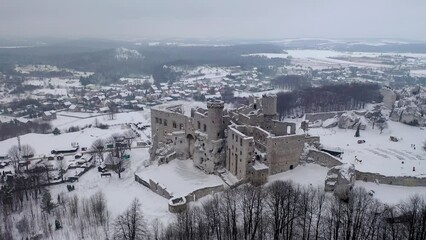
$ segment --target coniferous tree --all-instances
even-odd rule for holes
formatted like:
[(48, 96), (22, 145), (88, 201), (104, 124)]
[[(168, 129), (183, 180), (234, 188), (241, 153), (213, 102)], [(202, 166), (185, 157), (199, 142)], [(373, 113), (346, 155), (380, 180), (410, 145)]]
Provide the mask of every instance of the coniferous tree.
[(41, 207), (43, 211), (48, 213), (49, 215), (55, 206), (53, 202), (52, 203), (52, 198), (50, 193), (49, 191), (45, 191), (42, 196)]
[(360, 137), (360, 125), (362, 124), (358, 124), (357, 129), (355, 135), (355, 137)]

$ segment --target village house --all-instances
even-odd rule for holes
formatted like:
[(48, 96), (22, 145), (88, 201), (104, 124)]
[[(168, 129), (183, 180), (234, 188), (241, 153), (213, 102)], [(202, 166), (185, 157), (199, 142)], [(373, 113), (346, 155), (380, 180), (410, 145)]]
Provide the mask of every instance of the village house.
[(56, 111), (52, 110), (50, 111), (46, 111), (42, 113), (42, 120), (46, 121), (50, 121), (56, 119), (57, 119)]

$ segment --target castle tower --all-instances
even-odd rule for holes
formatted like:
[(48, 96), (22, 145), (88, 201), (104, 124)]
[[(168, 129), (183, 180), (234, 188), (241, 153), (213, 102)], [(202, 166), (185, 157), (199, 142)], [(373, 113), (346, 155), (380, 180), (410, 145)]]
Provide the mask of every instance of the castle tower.
[(224, 103), (225, 102), (216, 100), (217, 101), (211, 101), (207, 102), (208, 113), (207, 128), (208, 139), (211, 140), (216, 140), (224, 138), (224, 132), (223, 115)]
[(263, 113), (265, 118), (275, 119), (277, 115), (277, 95), (273, 94), (266, 94), (262, 96), (262, 103)]

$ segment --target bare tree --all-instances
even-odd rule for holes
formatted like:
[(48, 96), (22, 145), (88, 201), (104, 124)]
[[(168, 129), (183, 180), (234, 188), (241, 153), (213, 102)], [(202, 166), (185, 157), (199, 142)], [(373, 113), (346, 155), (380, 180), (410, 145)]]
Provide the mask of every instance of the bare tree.
[(119, 178), (121, 178), (121, 171), (122, 173), (127, 165), (128, 161), (122, 158), (115, 157), (112, 153), (109, 153), (106, 158), (105, 160), (105, 164), (111, 166), (116, 173), (118, 174)]
[(20, 153), (19, 149), (17, 145), (13, 145), (8, 151), (8, 155), (13, 165), (14, 165), (15, 171), (19, 172), (20, 168), (19, 170)]
[(137, 136), (137, 135), (133, 130), (129, 129), (128, 131), (124, 132), (123, 136), (127, 144), (128, 149), (131, 150), (131, 147), (134, 140)]
[(263, 218), (263, 212), (264, 204), (262, 203), (265, 196), (264, 192), (261, 187), (245, 186), (247, 187), (242, 188), (241, 192), (240, 203), (240, 207), (242, 214), (243, 225), (244, 235), (244, 239), (249, 239), (253, 240), (255, 239), (259, 239), (258, 232), (261, 226), (261, 222)]
[(96, 139), (92, 144), (90, 150), (92, 152), (96, 154), (102, 161), (103, 163), (104, 159), (104, 151), (105, 141), (102, 139)]
[(111, 152), (113, 155), (114, 156), (118, 158), (122, 158), (124, 155), (124, 154), (128, 148), (127, 143), (125, 140), (125, 139), (124, 135), (116, 133), (117, 134), (110, 135), (112, 136), (108, 138), (106, 142), (108, 144), (112, 144), (113, 148), (112, 146)]
[(294, 226), (296, 215), (298, 211), (297, 207), (300, 200), (300, 192), (299, 188), (294, 186), (289, 182), (277, 181), (268, 186), (267, 190), (268, 194), (267, 203), (267, 207), (269, 211), (272, 222), (272, 229), (273, 239), (293, 239), (294, 235)]
[(101, 225), (103, 225), (106, 223), (108, 214), (107, 206), (105, 196), (102, 192), (98, 192), (91, 196), (90, 200), (91, 208), (95, 217), (97, 223)]
[(49, 191), (46, 190), (43, 194), (42, 196), (41, 207), (43, 211), (48, 213), (49, 215), (53, 209), (55, 206), (55, 205), (52, 201), (51, 195)]
[(238, 239), (238, 226), (237, 224), (239, 216), (238, 211), (238, 194), (237, 190), (233, 189), (235, 190), (226, 190), (223, 194), (223, 203), (224, 205), (222, 214), (224, 214), (224, 222), (225, 224), (224, 229), (225, 239), (229, 239), (236, 240)]
[(61, 181), (64, 181), (64, 175), (66, 171), (66, 168), (64, 160), (58, 160), (57, 163), (58, 171), (61, 178)]
[(154, 219), (151, 223), (151, 230), (153, 237), (154, 240), (158, 240), (160, 239), (160, 235), (163, 230), (163, 227), (161, 223), (158, 219), (157, 217), (156, 219)]
[(211, 235), (212, 235), (217, 239), (221, 239), (223, 228), (223, 226), (221, 216), (222, 208), (221, 199), (218, 195), (214, 195), (212, 200), (208, 201), (203, 204), (203, 209), (208, 226), (209, 231), (211, 231)]
[(114, 239), (121, 240), (129, 240), (144, 239), (147, 234), (147, 230), (145, 224), (145, 223), (141, 209), (140, 210), (141, 205), (137, 199), (134, 199), (129, 208), (122, 214), (117, 217), (113, 224), (114, 228)]
[(25, 158), (29, 158), (34, 156), (35, 152), (34, 148), (31, 146), (27, 144), (25, 144), (21, 146), (21, 152), (23, 157)]
[(115, 103), (111, 102), (109, 102), (108, 105), (109, 111), (109, 115), (108, 113), (109, 120), (113, 120), (115, 118), (115, 114), (117, 111), (117, 107)]

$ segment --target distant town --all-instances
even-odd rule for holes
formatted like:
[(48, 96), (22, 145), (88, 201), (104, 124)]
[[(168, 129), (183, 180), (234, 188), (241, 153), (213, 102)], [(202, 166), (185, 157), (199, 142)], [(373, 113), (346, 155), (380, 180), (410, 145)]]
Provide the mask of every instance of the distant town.
[[(360, 229), (348, 229), (348, 239), (380, 239), (390, 235), (389, 228), (399, 229), (390, 239), (424, 239), (425, 222), (410, 223), (411, 227), (423, 230), (418, 237), (405, 237), (409, 217), (414, 211), (423, 211), (417, 204), (423, 204), (426, 187), (426, 56), (423, 44), (382, 41), (287, 40), (244, 43), (219, 42), (208, 44), (196, 42), (111, 42), (33, 43), (28, 46), (0, 47), (0, 218), (6, 222), (0, 229), (0, 239), (42, 239), (314, 239), (346, 239), (337, 223), (348, 224), (352, 221), (345, 215), (355, 212), (363, 218)], [(140, 238), (125, 238), (121, 228), (132, 213), (138, 220)]]

